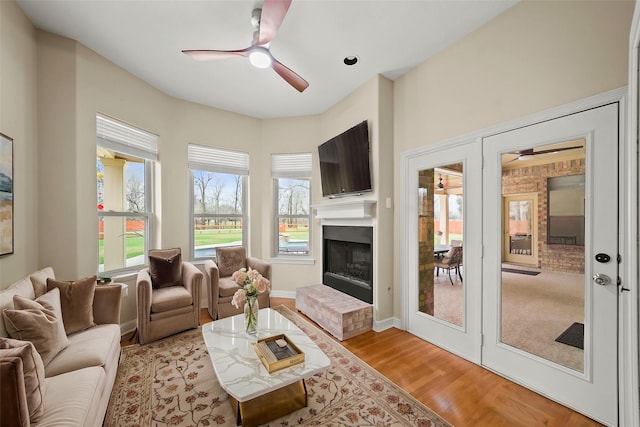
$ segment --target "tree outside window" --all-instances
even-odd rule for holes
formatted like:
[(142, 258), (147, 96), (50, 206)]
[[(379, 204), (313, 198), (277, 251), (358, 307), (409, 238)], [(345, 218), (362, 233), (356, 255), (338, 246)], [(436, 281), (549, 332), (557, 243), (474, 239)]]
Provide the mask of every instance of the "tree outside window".
[(193, 182), (193, 226), (194, 258), (209, 258), (214, 257), (216, 248), (222, 246), (244, 245), (245, 241), (244, 218), (244, 199), (246, 178), (241, 175), (212, 172), (200, 170), (192, 170)]
[(311, 216), (310, 199), (310, 181), (306, 179), (276, 178), (274, 181), (277, 197), (277, 211), (276, 218), (278, 238), (277, 241), (277, 255), (308, 255), (310, 251), (310, 220)]

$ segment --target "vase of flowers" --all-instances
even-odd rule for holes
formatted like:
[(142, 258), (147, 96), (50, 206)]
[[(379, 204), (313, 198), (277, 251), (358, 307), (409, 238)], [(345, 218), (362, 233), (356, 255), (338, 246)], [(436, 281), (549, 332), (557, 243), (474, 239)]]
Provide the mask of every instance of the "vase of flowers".
[(238, 309), (244, 305), (245, 325), (246, 332), (249, 334), (256, 334), (258, 326), (258, 313), (259, 307), (257, 298), (259, 294), (270, 290), (270, 281), (261, 275), (257, 270), (243, 268), (233, 273), (232, 278), (241, 288), (237, 290), (232, 299), (232, 304)]

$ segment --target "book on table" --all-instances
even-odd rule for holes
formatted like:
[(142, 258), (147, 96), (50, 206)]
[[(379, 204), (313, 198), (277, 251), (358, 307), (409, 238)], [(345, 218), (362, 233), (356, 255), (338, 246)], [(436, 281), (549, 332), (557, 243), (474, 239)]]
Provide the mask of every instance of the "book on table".
[(304, 354), (285, 334), (276, 335), (260, 339), (254, 344), (254, 348), (261, 361), (269, 373), (300, 363), (304, 362)]

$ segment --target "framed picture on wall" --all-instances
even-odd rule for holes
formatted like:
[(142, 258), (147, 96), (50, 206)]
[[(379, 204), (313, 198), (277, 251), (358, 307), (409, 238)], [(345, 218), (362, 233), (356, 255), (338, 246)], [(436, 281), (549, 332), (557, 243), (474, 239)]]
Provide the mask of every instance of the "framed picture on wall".
[(0, 256), (14, 253), (14, 212), (13, 208), (14, 192), (13, 179), (14, 175), (13, 166), (13, 139), (1, 133), (0, 134)]

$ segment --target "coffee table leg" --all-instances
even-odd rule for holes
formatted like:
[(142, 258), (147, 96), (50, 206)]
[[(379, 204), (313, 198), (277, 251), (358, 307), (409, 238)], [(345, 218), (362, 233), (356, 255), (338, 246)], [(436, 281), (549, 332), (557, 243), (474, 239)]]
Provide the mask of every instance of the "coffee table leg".
[(300, 381), (245, 402), (238, 402), (230, 396), (228, 396), (236, 414), (237, 425), (241, 425), (244, 427), (252, 427), (261, 425), (307, 406), (307, 392), (304, 380)]

